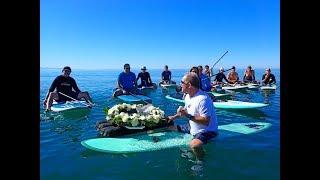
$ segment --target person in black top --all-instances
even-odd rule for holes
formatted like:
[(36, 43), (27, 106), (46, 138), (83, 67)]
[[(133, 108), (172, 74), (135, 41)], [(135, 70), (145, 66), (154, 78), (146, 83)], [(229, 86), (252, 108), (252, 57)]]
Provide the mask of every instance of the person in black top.
[(276, 81), (275, 77), (272, 73), (271, 75), (271, 69), (269, 68), (267, 68), (264, 75), (262, 77), (262, 83), (265, 84), (272, 84), (274, 83), (275, 85)]
[(224, 73), (224, 69), (221, 67), (218, 74), (216, 76), (214, 80), (216, 82), (213, 84), (223, 84), (224, 83), (223, 80), (224, 79), (228, 84), (229, 82), (226, 77)]
[(168, 66), (166, 64), (164, 67), (164, 70), (161, 75), (161, 80), (160, 84), (176, 84), (176, 82), (172, 81), (171, 78), (171, 71), (168, 70)]
[(63, 74), (61, 75), (56, 77), (50, 87), (45, 99), (43, 103), (46, 108), (47, 111), (52, 109), (51, 108), (52, 104), (54, 100), (58, 102), (70, 101), (75, 99), (79, 100), (83, 98), (87, 101), (88, 105), (91, 107), (93, 104), (92, 100), (88, 93), (89, 92), (81, 92), (77, 85), (75, 80), (71, 77), (70, 78), (71, 69), (69, 66), (67, 66), (62, 69)]
[(148, 87), (153, 86), (153, 85), (149, 72), (146, 72), (146, 70), (147, 70), (145, 66), (144, 65), (141, 69), (141, 71), (138, 75), (136, 81), (140, 80), (138, 79), (141, 78), (141, 84), (137, 86), (140, 88), (144, 86), (144, 87)]

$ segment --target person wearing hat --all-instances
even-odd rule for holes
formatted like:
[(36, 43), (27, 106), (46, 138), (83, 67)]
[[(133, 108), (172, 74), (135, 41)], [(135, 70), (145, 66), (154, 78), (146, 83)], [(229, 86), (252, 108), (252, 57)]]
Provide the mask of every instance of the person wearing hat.
[(141, 82), (138, 86), (139, 88), (144, 87), (149, 87), (153, 86), (153, 85), (149, 72), (146, 72), (147, 68), (146, 70), (146, 66), (142, 66), (141, 71), (138, 75), (136, 81), (138, 81), (140, 77), (141, 81)]
[(135, 73), (131, 72), (130, 69), (130, 65), (126, 63), (124, 66), (124, 71), (119, 74), (117, 83), (117, 87), (114, 92), (113, 95), (114, 98), (123, 94), (136, 94), (138, 93), (137, 88), (137, 84), (136, 77)]
[(235, 84), (239, 81), (239, 77), (237, 71), (236, 73), (236, 69), (235, 66), (232, 66), (231, 70), (228, 74), (227, 77), (229, 85), (230, 84)]
[(224, 84), (223, 79), (228, 83), (229, 82), (224, 73), (224, 69), (222, 66), (219, 70), (219, 72), (216, 76), (214, 80), (214, 84), (223, 84), (223, 82)]
[(73, 79), (75, 78), (70, 77), (71, 69), (69, 66), (65, 66), (62, 70), (62, 75), (57, 76), (52, 83), (47, 94), (45, 99), (43, 103), (46, 107), (46, 111), (52, 110), (51, 109), (51, 105), (52, 107), (53, 100), (60, 102), (71, 101), (75, 99), (78, 100), (84, 98), (90, 107), (93, 105), (92, 99), (91, 98), (88, 92), (81, 92), (77, 85), (75, 80)]
[(251, 66), (249, 65), (245, 71), (243, 79), (243, 82), (249, 83), (250, 82), (256, 82), (255, 79), (255, 73)]
[(265, 73), (262, 77), (262, 83), (266, 85), (267, 84), (272, 84), (274, 83), (275, 85), (276, 81), (275, 77), (272, 73), (271, 75), (271, 69), (269, 68), (268, 67), (265, 71)]

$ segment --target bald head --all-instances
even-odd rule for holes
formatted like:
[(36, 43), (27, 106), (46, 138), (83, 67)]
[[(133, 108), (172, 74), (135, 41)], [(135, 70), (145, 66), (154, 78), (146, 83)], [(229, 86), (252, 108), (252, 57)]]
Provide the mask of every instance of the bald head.
[(193, 72), (188, 72), (190, 73), (185, 74), (182, 79), (182, 81), (184, 81), (186, 83), (190, 82), (190, 84), (194, 87), (198, 89), (200, 88), (200, 82), (199, 78), (197, 74)]

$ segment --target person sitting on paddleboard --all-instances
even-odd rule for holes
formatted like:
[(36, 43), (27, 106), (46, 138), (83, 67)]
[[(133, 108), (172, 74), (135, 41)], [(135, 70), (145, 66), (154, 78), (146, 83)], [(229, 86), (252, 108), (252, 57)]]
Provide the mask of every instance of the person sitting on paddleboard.
[(223, 84), (223, 82), (224, 84), (223, 79), (228, 83), (229, 82), (224, 73), (224, 68), (221, 67), (219, 70), (219, 72), (216, 76), (214, 80), (214, 85), (217, 84)]
[(231, 69), (232, 70), (228, 73), (227, 77), (229, 85), (230, 84), (235, 84), (239, 81), (239, 77), (237, 71), (236, 73), (236, 69), (234, 65)]
[(164, 70), (161, 75), (161, 80), (160, 84), (176, 84), (175, 82), (171, 80), (171, 72), (172, 71), (168, 70), (168, 66), (166, 64), (164, 67)]
[(200, 83), (201, 87), (200, 85), (201, 90), (206, 91), (206, 92), (211, 91), (212, 85), (211, 87), (211, 82), (209, 77), (202, 73), (203, 71), (203, 69), (201, 65), (199, 65), (198, 68), (198, 75), (200, 79)]
[(140, 88), (143, 87), (149, 87), (153, 86), (153, 85), (149, 72), (146, 72), (146, 70), (147, 70), (145, 66), (144, 65), (141, 69), (141, 71), (138, 75), (136, 81), (138, 81), (140, 77), (141, 81), (141, 84), (137, 86)]
[(51, 105), (52, 107), (53, 100), (60, 102), (71, 101), (75, 99), (78, 100), (84, 98), (90, 107), (93, 105), (92, 99), (91, 98), (88, 92), (81, 92), (77, 85), (75, 80), (73, 79), (75, 78), (70, 77), (71, 72), (71, 68), (69, 66), (65, 66), (62, 70), (62, 75), (56, 77), (52, 83), (47, 94), (45, 99), (43, 103), (46, 107), (46, 111), (51, 110)]
[(269, 68), (268, 67), (265, 71), (265, 73), (262, 77), (262, 83), (266, 85), (269, 84), (267, 85), (271, 84), (275, 84), (276, 82), (275, 76), (271, 73), (271, 69)]
[(255, 79), (255, 72), (250, 65), (249, 65), (245, 71), (243, 78), (243, 82), (247, 83), (252, 82), (250, 83), (254, 83), (256, 82)]
[(187, 124), (183, 125), (170, 126), (170, 130), (175, 130), (193, 135), (193, 138), (190, 143), (191, 148), (195, 154), (198, 160), (202, 160), (204, 153), (202, 146), (203, 144), (207, 144), (208, 141), (218, 135), (218, 123), (214, 106), (211, 99), (207, 93), (203, 92), (200, 88), (199, 83), (200, 81), (198, 77), (195, 73), (189, 72), (188, 74), (184, 75), (181, 82), (182, 92), (187, 94), (185, 97), (185, 107), (179, 107), (176, 114), (172, 116), (168, 116), (168, 122), (174, 121), (176, 119), (182, 117), (187, 117), (189, 120)]
[(119, 74), (117, 82), (117, 87), (114, 93), (113, 92), (113, 97), (119, 96), (125, 94), (136, 94), (138, 93), (137, 88), (137, 84), (136, 77), (135, 73), (131, 72), (130, 70), (130, 66), (129, 64), (125, 64), (124, 67), (124, 71)]

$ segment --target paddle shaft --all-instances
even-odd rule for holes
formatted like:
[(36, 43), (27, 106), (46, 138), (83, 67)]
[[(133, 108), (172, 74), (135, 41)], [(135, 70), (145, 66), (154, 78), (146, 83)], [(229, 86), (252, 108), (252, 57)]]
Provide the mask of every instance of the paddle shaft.
[(214, 64), (212, 67), (213, 70), (213, 68), (225, 55), (226, 54), (229, 52), (227, 50)]
[[(215, 74), (210, 76), (211, 77), (218, 75), (219, 73)], [(232, 68), (228, 69), (224, 72), (230, 71)]]
[(88, 106), (88, 104), (73, 98), (63, 93), (59, 92), (57, 93), (61, 93), (60, 94), (67, 97), (73, 100), (81, 103), (87, 106)]

